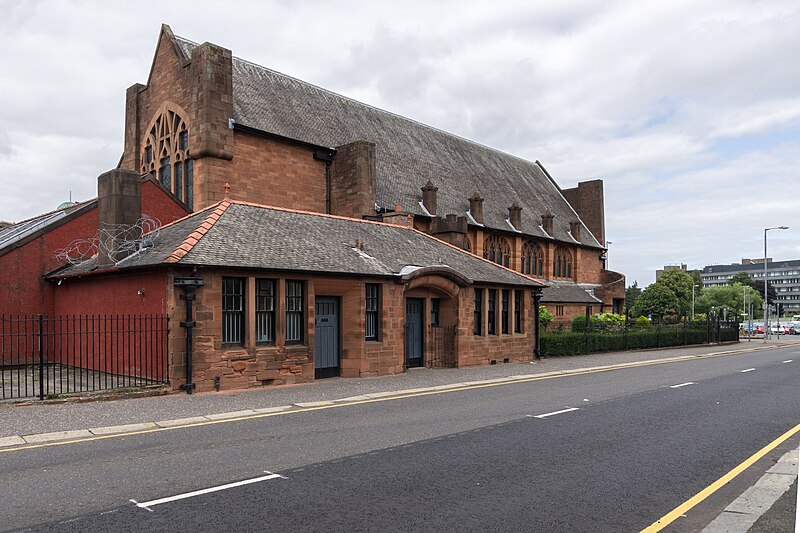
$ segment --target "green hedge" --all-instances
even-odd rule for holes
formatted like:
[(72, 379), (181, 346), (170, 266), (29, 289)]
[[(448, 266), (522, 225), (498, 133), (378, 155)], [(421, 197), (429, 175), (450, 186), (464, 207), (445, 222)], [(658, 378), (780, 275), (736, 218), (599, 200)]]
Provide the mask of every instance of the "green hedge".
[[(546, 333), (541, 336), (541, 357), (579, 355), (596, 352), (660, 348), (673, 346), (702, 344), (709, 342), (709, 329), (704, 326), (690, 326), (686, 328), (681, 327), (664, 327), (630, 328), (620, 332), (560, 332)], [(719, 333), (719, 341), (733, 341), (738, 339), (738, 331), (733, 328), (720, 328)]]

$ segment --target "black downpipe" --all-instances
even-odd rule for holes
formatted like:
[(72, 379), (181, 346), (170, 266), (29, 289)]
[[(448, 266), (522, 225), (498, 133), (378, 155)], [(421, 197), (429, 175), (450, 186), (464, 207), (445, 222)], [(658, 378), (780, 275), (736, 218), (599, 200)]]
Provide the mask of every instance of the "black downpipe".
[(326, 201), (326, 213), (331, 215), (331, 205), (332, 203), (331, 198), (332, 194), (331, 175), (331, 165), (333, 156), (335, 151), (330, 151), (316, 150), (313, 155), (315, 160), (323, 161), (325, 165)]
[(534, 334), (535, 338), (534, 347), (534, 359), (541, 359), (541, 345), (540, 322), (540, 313), (539, 309), (542, 296), (541, 290), (536, 290), (533, 292), (534, 306)]
[(202, 278), (196, 278), (196, 268), (192, 273), (192, 277), (182, 278), (175, 278), (174, 282), (174, 286), (182, 288), (184, 292), (180, 295), (180, 299), (186, 301), (186, 320), (180, 322), (180, 326), (186, 329), (186, 383), (180, 386), (180, 389), (186, 390), (187, 394), (192, 394), (196, 386), (193, 382), (192, 371), (193, 352), (192, 351), (192, 332), (194, 327), (196, 327), (196, 322), (193, 318), (192, 302), (196, 299), (196, 290), (204, 285)]

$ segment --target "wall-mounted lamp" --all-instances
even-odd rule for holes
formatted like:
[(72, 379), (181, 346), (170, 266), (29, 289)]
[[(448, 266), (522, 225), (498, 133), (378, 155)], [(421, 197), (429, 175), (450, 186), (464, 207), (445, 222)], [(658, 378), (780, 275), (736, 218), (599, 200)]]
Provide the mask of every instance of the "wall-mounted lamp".
[(142, 296), (146, 295), (145, 294), (145, 290), (144, 288), (137, 290), (137, 295)]

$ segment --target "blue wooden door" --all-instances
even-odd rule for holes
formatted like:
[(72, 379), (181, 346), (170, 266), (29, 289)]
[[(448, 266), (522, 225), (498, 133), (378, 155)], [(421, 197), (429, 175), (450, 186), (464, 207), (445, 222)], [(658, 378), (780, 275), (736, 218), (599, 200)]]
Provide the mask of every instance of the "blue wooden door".
[(406, 367), (418, 367), (423, 365), (423, 317), (424, 303), (422, 299), (416, 298), (408, 298), (406, 301)]
[(339, 332), (338, 299), (333, 297), (316, 297), (315, 305), (315, 378), (338, 376), (340, 367), (339, 346)]

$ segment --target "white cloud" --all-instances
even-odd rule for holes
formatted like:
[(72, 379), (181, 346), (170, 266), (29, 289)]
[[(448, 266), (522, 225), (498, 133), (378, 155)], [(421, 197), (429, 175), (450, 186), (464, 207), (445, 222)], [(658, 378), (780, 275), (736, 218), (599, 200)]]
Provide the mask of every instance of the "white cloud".
[[(235, 55), (526, 158), (541, 160), (563, 187), (596, 176), (604, 179), (611, 266), (646, 284), (664, 264), (685, 262), (694, 267), (758, 255), (759, 227), (787, 223), (800, 205), (794, 190), (800, 164), (800, 70), (792, 53), (800, 48), (800, 7), (794, 1), (688, 1), (444, 2), (411, 1), (391, 6), (378, 2), (322, 2), (254, 1), (236, 3), (222, 11), (212, 2), (67, 2), (46, 0), (5, 4), (0, 33), (1, 58), (0, 106), (0, 219), (20, 219), (54, 207), (72, 190), (78, 199), (93, 195), (96, 175), (116, 165), (122, 146), (125, 87), (146, 80), (161, 22), (169, 22), (176, 33), (199, 42), (210, 41), (231, 48)], [(800, 258), (799, 227), (774, 240), (775, 257)]]

